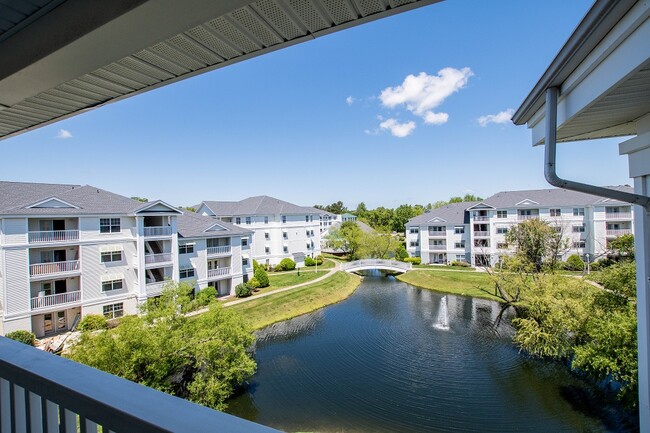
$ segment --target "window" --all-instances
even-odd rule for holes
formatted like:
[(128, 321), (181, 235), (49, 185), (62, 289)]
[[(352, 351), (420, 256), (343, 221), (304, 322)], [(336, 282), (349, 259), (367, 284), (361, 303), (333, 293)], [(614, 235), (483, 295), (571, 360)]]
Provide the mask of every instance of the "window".
[(553, 227), (556, 233), (562, 233), (562, 227), (560, 226), (555, 226)]
[(310, 235), (310, 233), (308, 229), (306, 232), (306, 236), (309, 237)]
[(247, 265), (248, 267), (248, 258), (244, 257), (242, 259), (242, 266), (246, 267)]
[(420, 231), (419, 230), (417, 227), (411, 227), (409, 230), (410, 233), (412, 234), (416, 234)]
[(248, 245), (248, 238), (241, 238), (241, 243), (242, 247), (247, 247)]
[(285, 231), (283, 231), (283, 239), (286, 239), (284, 240), (288, 239), (288, 233)]
[(100, 218), (100, 233), (109, 233), (120, 232), (121, 230), (120, 218)]
[(186, 244), (182, 245), (179, 245), (179, 254), (190, 254), (194, 253), (194, 244)]
[(269, 218), (268, 216), (264, 216), (264, 224), (268, 224), (269, 222)]
[(553, 217), (557, 217), (561, 216), (561, 209), (550, 209), (550, 216)]
[(246, 217), (245, 220), (247, 225), (250, 225), (251, 223), (251, 217)]
[(100, 258), (101, 256), (101, 263), (113, 262), (117, 262), (122, 261), (122, 252), (120, 251), (117, 251), (113, 252), (102, 252)]
[(584, 216), (584, 208), (573, 208), (573, 216)]
[(193, 268), (181, 268), (179, 271), (179, 275), (180, 279), (192, 278), (195, 277), (195, 269)]
[(236, 217), (235, 220), (235, 224), (241, 224), (241, 217)]
[(445, 231), (445, 226), (429, 226), (428, 228), (429, 232), (441, 232)]
[(266, 254), (270, 254), (270, 248), (269, 246), (265, 246), (265, 252)]
[(309, 217), (307, 214), (305, 217), (305, 221), (308, 222), (309, 222)]
[(457, 234), (463, 234), (464, 232), (464, 226), (458, 226), (454, 228), (454, 233)]
[(575, 241), (577, 242), (573, 242), (573, 248), (585, 248), (585, 241)]
[(489, 247), (489, 240), (487, 239), (475, 239), (474, 242), (474, 246), (477, 247)]
[(507, 243), (503, 242), (497, 242), (497, 248), (500, 249), (507, 249), (508, 246)]
[(287, 222), (287, 218), (284, 214), (282, 217), (282, 223), (286, 223)]
[(310, 236), (314, 236), (314, 232), (312, 229), (310, 232)]
[(285, 245), (283, 247), (283, 251), (284, 253), (288, 253), (289, 252), (288, 247), (289, 246)]
[(464, 254), (456, 254), (455, 257), (456, 261), (461, 262), (465, 262), (466, 259)]
[(507, 218), (507, 210), (497, 210), (497, 218)]
[(463, 248), (465, 248), (465, 241), (463, 240), (459, 242), (455, 242), (454, 247), (458, 249)]
[(576, 225), (572, 226), (572, 232), (575, 233), (581, 233), (585, 232), (585, 225), (583, 224), (581, 225)]
[(103, 306), (103, 315), (108, 319), (118, 318), (123, 316), (123, 303), (116, 303), (118, 304), (114, 304)]
[(307, 243), (306, 246), (307, 249), (310, 249), (311, 247), (309, 243)]
[(102, 292), (112, 291), (115, 290), (119, 290), (123, 288), (123, 281), (121, 280), (113, 280), (109, 281), (106, 281), (102, 282)]
[(270, 240), (270, 234), (269, 232), (265, 232), (264, 234), (265, 240)]
[(508, 228), (506, 227), (497, 227), (496, 229), (496, 233), (499, 234), (506, 234), (508, 232)]
[(419, 246), (419, 242), (417, 241), (410, 241), (410, 245), (411, 247), (415, 247)]
[(446, 244), (446, 240), (436, 239), (432, 241), (431, 240), (430, 245), (440, 246), (444, 246)]

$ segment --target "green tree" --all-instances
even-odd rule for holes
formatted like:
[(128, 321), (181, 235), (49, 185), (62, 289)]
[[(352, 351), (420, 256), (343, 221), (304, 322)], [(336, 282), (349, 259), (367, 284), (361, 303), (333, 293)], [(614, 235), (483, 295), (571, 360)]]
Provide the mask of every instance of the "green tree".
[(356, 223), (351, 221), (343, 222), (338, 228), (331, 229), (326, 239), (328, 247), (333, 249), (343, 251), (352, 260), (356, 259), (360, 248), (362, 244), (362, 239), (363, 233)]
[(132, 196), (134, 197), (129, 197), (133, 200), (145, 203), (149, 201), (147, 198), (137, 197), (139, 196)]
[(555, 252), (560, 244), (563, 242), (561, 233), (556, 232), (554, 228), (550, 226), (548, 222), (537, 219), (529, 219), (511, 228), (507, 233), (505, 237), (507, 243), (515, 247), (516, 255), (521, 259), (521, 263), (525, 266), (531, 266), (534, 272), (541, 272), (544, 267), (554, 268), (557, 259)]
[(183, 310), (190, 302), (185, 288), (171, 282), (166, 285), (159, 302), (148, 303), (141, 316), (124, 316), (115, 329), (90, 332), (83, 332), (67, 356), (74, 360), (127, 379), (215, 409), (223, 410), (226, 406), (226, 401), (236, 388), (253, 375), (256, 365), (247, 350), (254, 341), (251, 331), (238, 314), (216, 302), (211, 303), (207, 312), (189, 319), (183, 314)]
[(254, 267), (254, 277), (259, 283), (259, 287), (264, 288), (264, 287), (268, 287), (270, 285), (269, 278), (267, 273), (264, 269), (263, 267), (258, 265), (258, 266)]
[(399, 241), (389, 234), (383, 233), (362, 233), (360, 247), (357, 253), (357, 258), (370, 258), (385, 259), (395, 257), (397, 251), (402, 244)]
[(608, 246), (609, 247), (610, 255), (613, 258), (619, 260), (634, 260), (635, 253), (634, 240), (634, 236), (631, 234), (628, 234), (619, 236), (611, 241)]
[(377, 230), (382, 231), (389, 231), (393, 217), (393, 211), (394, 210), (382, 207), (378, 207), (378, 208), (368, 211), (366, 218), (366, 220), (371, 227)]
[(483, 199), (482, 197), (473, 195), (468, 193), (467, 195), (466, 193), (462, 200), (463, 202), (482, 201)]
[(392, 231), (399, 232), (404, 232), (406, 223), (412, 218), (419, 215), (413, 206), (407, 204), (403, 204), (398, 207), (393, 211), (391, 220), (390, 225)]
[(366, 217), (368, 210), (364, 202), (360, 202), (357, 206), (357, 207), (354, 213), (357, 217), (358, 218), (363, 219)]

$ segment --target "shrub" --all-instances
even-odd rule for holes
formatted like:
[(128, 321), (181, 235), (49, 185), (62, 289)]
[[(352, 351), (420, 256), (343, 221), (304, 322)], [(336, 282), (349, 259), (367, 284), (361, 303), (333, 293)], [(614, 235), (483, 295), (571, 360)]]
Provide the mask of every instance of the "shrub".
[(260, 284), (259, 280), (256, 278), (254, 277), (248, 281), (248, 285), (249, 285), (251, 289), (255, 290), (261, 287)]
[(287, 271), (294, 270), (296, 266), (295, 262), (289, 258), (284, 258), (279, 264), (275, 266), (275, 271)]
[(259, 286), (257, 286), (261, 288), (270, 286), (270, 283), (268, 275), (264, 268), (260, 266), (258, 266), (254, 271), (254, 279), (255, 279), (259, 282)]
[(235, 292), (236, 296), (240, 298), (245, 297), (251, 296), (252, 292), (252, 289), (248, 283), (239, 283), (235, 288)]
[(451, 264), (451, 266), (465, 267), (469, 267), (471, 266), (469, 263), (461, 261), (452, 261)]
[(592, 263), (590, 263), (590, 270), (592, 271), (596, 271), (600, 270), (604, 268), (602, 260), (599, 260)]
[(318, 255), (316, 258), (316, 262), (318, 265), (322, 265), (324, 260), (323, 256), (322, 255)]
[(396, 249), (395, 254), (395, 259), (399, 261), (404, 261), (405, 259), (409, 258), (409, 255), (403, 245), (401, 245)]
[(94, 314), (90, 314), (83, 317), (79, 323), (77, 327), (80, 331), (94, 331), (103, 329), (107, 329), (107, 319), (102, 315)]
[(305, 258), (305, 265), (308, 266), (315, 266), (317, 262), (317, 261), (312, 258), (308, 256), (306, 257)]
[(198, 292), (195, 299), (197, 304), (202, 307), (209, 305), (212, 301), (216, 299), (218, 295), (218, 290), (214, 287), (208, 286)]
[(421, 258), (419, 257), (408, 257), (403, 260), (403, 261), (407, 263), (411, 263), (417, 265), (421, 264)]
[(35, 335), (31, 332), (24, 330), (18, 330), (9, 333), (5, 335), (5, 337), (14, 340), (31, 346), (35, 346)]
[(575, 254), (574, 254), (570, 256), (569, 256), (566, 263), (566, 268), (567, 270), (578, 271), (582, 271), (584, 268), (584, 262), (579, 255)]

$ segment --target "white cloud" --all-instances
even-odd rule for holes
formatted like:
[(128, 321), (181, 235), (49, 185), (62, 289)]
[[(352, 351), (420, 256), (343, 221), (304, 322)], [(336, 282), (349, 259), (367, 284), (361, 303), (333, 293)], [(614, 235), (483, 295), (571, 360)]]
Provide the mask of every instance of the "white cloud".
[(443, 123), (443, 115), (448, 117), (447, 113), (435, 113), (430, 110), (439, 106), (451, 95), (466, 86), (470, 77), (474, 75), (469, 67), (459, 69), (448, 67), (438, 71), (437, 75), (429, 75), (423, 72), (416, 76), (411, 74), (406, 77), (401, 85), (384, 89), (381, 93), (379, 98), (384, 106), (391, 108), (401, 105), (405, 105), (407, 109), (416, 115), (424, 118), (426, 123), (439, 124)]
[(356, 101), (354, 97), (350, 96), (349, 95), (346, 99), (346, 103), (349, 105), (351, 105)]
[(57, 134), (56, 137), (56, 138), (61, 139), (68, 139), (73, 137), (73, 136), (70, 131), (69, 131), (65, 129), (60, 129)]
[(510, 108), (506, 110), (493, 115), (488, 115), (482, 116), (477, 119), (479, 123), (482, 127), (486, 127), (490, 123), (502, 124), (510, 122), (511, 119), (514, 113), (514, 109)]
[(450, 116), (446, 113), (435, 113), (431, 111), (427, 111), (424, 115), (424, 119), (425, 123), (430, 124), (437, 125), (441, 125), (447, 122), (449, 117)]
[(389, 130), (393, 136), (402, 138), (410, 135), (415, 128), (416, 127), (415, 122), (411, 121), (403, 123), (399, 123), (395, 118), (390, 118), (379, 124), (380, 128), (385, 130)]

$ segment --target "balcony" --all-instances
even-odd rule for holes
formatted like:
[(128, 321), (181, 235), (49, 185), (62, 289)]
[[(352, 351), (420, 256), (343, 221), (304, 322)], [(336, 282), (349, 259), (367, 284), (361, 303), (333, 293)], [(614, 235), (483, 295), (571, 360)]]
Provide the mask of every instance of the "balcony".
[(73, 303), (81, 301), (81, 294), (80, 290), (76, 290), (78, 291), (74, 291), (38, 297), (31, 298), (31, 309), (34, 310), (42, 309), (60, 305)]
[(607, 229), (606, 232), (606, 236), (611, 237), (615, 237), (625, 235), (632, 234), (632, 229)]
[(30, 266), (30, 277), (51, 276), (60, 274), (75, 273), (80, 271), (80, 260), (74, 260), (72, 261), (54, 262), (34, 264)]
[(606, 219), (609, 220), (622, 219), (626, 220), (630, 220), (632, 217), (632, 213), (630, 212), (606, 212)]
[(154, 264), (171, 262), (172, 260), (172, 255), (170, 251), (169, 253), (149, 254), (145, 254), (145, 264), (147, 265)]
[(490, 232), (488, 231), (474, 231), (473, 233), (474, 237), (488, 237), (490, 236)]
[(430, 245), (429, 248), (430, 251), (443, 251), (447, 249), (447, 245), (445, 244), (441, 245)]
[(0, 370), (1, 394), (0, 417), (4, 431), (80, 432), (149, 432), (154, 433), (170, 431), (204, 433), (216, 431), (238, 433), (280, 433), (273, 429), (213, 410), (106, 373), (36, 349), (0, 336)]
[(79, 238), (79, 230), (55, 230), (53, 231), (30, 231), (28, 234), (29, 243), (43, 243), (64, 242), (77, 241)]
[(230, 255), (231, 253), (231, 246), (217, 246), (215, 247), (208, 247), (207, 250), (207, 255), (209, 256), (226, 255)]
[(223, 267), (225, 268), (220, 268), (209, 270), (208, 271), (207, 275), (209, 279), (224, 277), (225, 277), (231, 274), (231, 268), (229, 267)]
[(172, 226), (149, 226), (144, 228), (144, 237), (151, 237), (172, 236)]
[(474, 216), (473, 219), (475, 221), (489, 221), (489, 216)]
[(525, 215), (519, 214), (518, 217), (518, 221), (523, 221), (533, 219), (537, 219), (539, 218), (539, 214), (531, 215)]
[(446, 237), (446, 231), (429, 231), (428, 233), (429, 237)]

